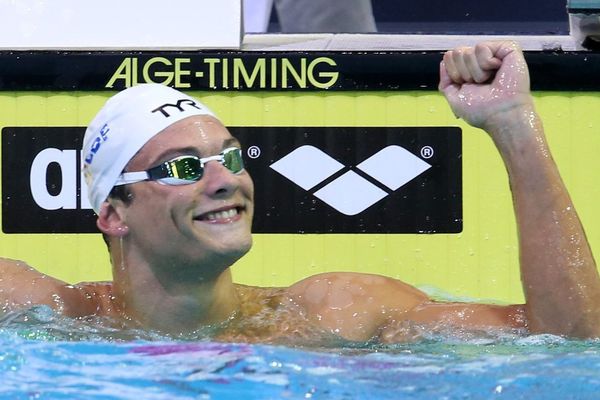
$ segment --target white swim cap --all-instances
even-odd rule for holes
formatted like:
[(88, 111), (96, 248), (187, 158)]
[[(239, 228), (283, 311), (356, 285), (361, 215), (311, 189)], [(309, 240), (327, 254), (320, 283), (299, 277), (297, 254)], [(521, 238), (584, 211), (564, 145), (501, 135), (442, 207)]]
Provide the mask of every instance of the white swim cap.
[(175, 122), (194, 115), (214, 115), (207, 107), (184, 93), (160, 84), (143, 84), (126, 89), (110, 98), (89, 125), (84, 136), (82, 152), (82, 169), (88, 188), (89, 201), (95, 211), (99, 213), (101, 205), (106, 199), (126, 165), (143, 146), (155, 135)]

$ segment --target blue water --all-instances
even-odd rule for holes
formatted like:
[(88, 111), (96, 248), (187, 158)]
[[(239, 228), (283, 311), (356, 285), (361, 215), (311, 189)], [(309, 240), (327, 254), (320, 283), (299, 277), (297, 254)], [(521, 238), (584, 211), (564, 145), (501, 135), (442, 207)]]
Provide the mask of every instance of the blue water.
[(278, 346), (214, 343), (204, 340), (180, 340), (100, 328), (95, 323), (77, 321), (65, 322), (43, 308), (25, 313), (9, 315), (0, 320), (0, 398), (5, 399), (512, 399), (600, 399), (600, 342), (568, 340), (551, 335), (521, 336), (504, 334), (462, 338), (439, 335), (426, 338), (416, 343), (390, 346), (360, 345), (354, 344), (317, 350)]

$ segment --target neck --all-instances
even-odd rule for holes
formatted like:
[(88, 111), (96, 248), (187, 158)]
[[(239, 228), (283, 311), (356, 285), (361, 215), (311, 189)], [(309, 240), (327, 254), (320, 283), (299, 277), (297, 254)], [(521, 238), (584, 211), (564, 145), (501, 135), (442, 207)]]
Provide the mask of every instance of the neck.
[[(227, 268), (217, 275), (214, 274), (215, 268), (210, 265), (203, 266), (197, 265), (192, 268), (187, 264), (183, 269), (171, 261), (168, 265), (151, 264), (130, 254), (126, 255), (120, 251), (111, 252), (113, 264), (113, 292), (116, 305), (124, 317), (132, 320), (146, 328), (156, 329), (162, 332), (174, 334), (190, 332), (209, 325), (221, 323), (231, 317), (239, 307), (239, 299), (231, 275), (231, 270)], [(160, 273), (168, 270), (173, 271), (174, 267), (186, 273), (174, 274)], [(202, 276), (204, 271), (210, 271), (210, 276)]]

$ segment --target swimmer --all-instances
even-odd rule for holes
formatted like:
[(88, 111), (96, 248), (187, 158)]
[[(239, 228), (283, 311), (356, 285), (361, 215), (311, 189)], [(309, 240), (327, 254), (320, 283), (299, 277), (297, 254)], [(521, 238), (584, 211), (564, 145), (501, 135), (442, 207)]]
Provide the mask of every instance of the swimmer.
[(23, 262), (5, 259), (0, 263), (0, 302), (5, 312), (42, 303), (69, 317), (107, 317), (122, 324), (175, 335), (197, 332), (209, 326), (213, 340), (244, 342), (282, 343), (331, 337), (354, 341), (399, 342), (415, 339), (415, 326), (468, 332), (494, 328), (586, 338), (600, 335), (600, 280), (582, 226), (550, 153), (530, 92), (527, 66), (520, 48), (512, 42), (490, 42), (446, 52), (440, 67), (440, 87), (455, 115), (488, 133), (503, 158), (509, 175), (519, 236), (520, 264), (526, 304), (500, 305), (433, 301), (423, 292), (403, 282), (388, 277), (357, 273), (328, 273), (312, 276), (285, 288), (262, 288), (234, 284), (229, 267), (248, 252), (252, 244), (253, 181), (243, 166), (240, 145), (218, 118), (198, 101), (173, 89), (154, 84), (132, 87), (110, 98), (88, 127), (83, 144), (83, 169), (92, 206), (98, 215), (97, 224), (107, 243), (112, 264), (113, 282), (71, 285), (40, 273)]

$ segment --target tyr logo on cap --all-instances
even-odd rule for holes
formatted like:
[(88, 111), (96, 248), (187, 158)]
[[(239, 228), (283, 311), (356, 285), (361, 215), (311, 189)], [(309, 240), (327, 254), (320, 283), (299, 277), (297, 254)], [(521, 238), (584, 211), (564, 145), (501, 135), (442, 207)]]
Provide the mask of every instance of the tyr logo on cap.
[(176, 108), (180, 112), (185, 112), (183, 105), (187, 105), (195, 108), (199, 110), (203, 109), (197, 105), (196, 102), (191, 99), (186, 98), (178, 100), (176, 104), (167, 103), (162, 105), (151, 111), (153, 113), (160, 111), (166, 118), (170, 118), (170, 114), (166, 110), (166, 108), (172, 107)]

